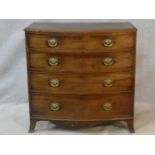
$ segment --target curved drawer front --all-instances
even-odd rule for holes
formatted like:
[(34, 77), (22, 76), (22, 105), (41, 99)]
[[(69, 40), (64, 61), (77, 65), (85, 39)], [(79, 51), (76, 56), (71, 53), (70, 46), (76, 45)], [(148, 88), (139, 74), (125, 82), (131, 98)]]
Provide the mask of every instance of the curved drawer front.
[[(42, 115), (42, 119), (45, 116), (50, 118), (53, 119), (59, 119), (64, 120), (62, 119), (77, 120), (83, 120), (104, 119), (110, 119), (122, 117), (130, 117), (132, 114), (133, 97), (132, 95), (127, 93), (123, 93), (123, 94), (100, 96), (96, 95), (88, 96), (66, 95), (57, 96), (55, 95), (49, 96), (51, 95), (33, 94), (32, 97), (32, 111), (34, 115)], [(111, 108), (108, 108), (109, 104)], [(57, 107), (59, 104), (59, 108)], [(107, 107), (106, 109), (105, 107), (106, 105)], [(55, 103), (55, 108), (54, 106)]]
[(32, 72), (30, 76), (31, 76), (31, 80), (30, 85), (32, 90), (34, 91), (38, 91), (50, 93), (70, 94), (73, 93), (84, 93), (88, 94), (97, 93), (102, 94), (106, 92), (119, 91), (128, 91), (133, 89), (133, 73), (127, 72), (108, 73), (100, 74), (58, 74), (54, 73), (52, 74), (40, 73), (36, 73)]
[[(57, 54), (56, 52), (51, 54), (49, 53), (41, 53), (31, 52), (30, 55), (30, 68), (37, 70), (52, 71), (56, 71), (60, 72), (62, 71), (81, 72), (105, 72), (130, 70), (133, 69), (134, 65), (134, 56), (133, 52), (119, 52), (113, 53), (114, 52), (107, 53), (109, 52), (96, 55), (91, 54), (87, 55), (80, 55), (82, 54), (73, 55)], [(51, 62), (53, 59), (53, 63)], [(55, 59), (55, 63), (54, 61)]]
[(104, 34), (96, 36), (89, 35), (91, 36), (83, 35), (77, 35), (75, 36), (62, 34), (58, 35), (34, 35), (29, 35), (28, 44), (29, 48), (42, 49), (51, 50), (58, 50), (63, 49), (61, 50), (70, 49), (100, 49), (105, 50), (105, 51), (110, 49), (111, 50), (122, 49), (133, 48), (135, 45), (134, 41), (135, 43), (134, 37), (135, 37), (133, 33), (129, 33), (125, 34)]

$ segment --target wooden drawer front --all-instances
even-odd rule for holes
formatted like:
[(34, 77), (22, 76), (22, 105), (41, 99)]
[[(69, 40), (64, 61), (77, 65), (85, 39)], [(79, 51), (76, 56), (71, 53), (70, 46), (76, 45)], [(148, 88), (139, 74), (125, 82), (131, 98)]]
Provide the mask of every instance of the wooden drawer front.
[[(133, 48), (135, 45), (135, 38), (134, 34), (130, 33), (128, 34), (116, 35), (118, 34), (112, 35), (112, 34), (100, 36), (89, 37), (85, 37), (85, 41), (84, 41), (86, 46), (84, 47), (87, 49), (103, 49), (104, 51), (109, 50), (122, 49)], [(107, 46), (106, 45), (106, 41), (111, 39), (112, 43)]]
[[(60, 36), (44, 35), (30, 35), (28, 41), (29, 48), (44, 49), (48, 49), (52, 50), (59, 49), (73, 49), (80, 48), (81, 50), (82, 46), (81, 37), (75, 36), (76, 37)], [(54, 47), (50, 47), (48, 44), (48, 40), (53, 38), (57, 40), (57, 45)]]
[[(42, 115), (51, 116), (51, 119), (66, 119), (75, 120), (104, 119), (110, 119), (117, 118), (125, 116), (131, 116), (132, 114), (132, 110), (133, 98), (132, 94), (123, 93), (125, 94), (113, 95), (108, 95), (102, 96), (98, 95), (86, 96), (68, 95), (64, 95), (58, 96), (54, 95), (50, 96), (51, 95), (44, 95), (46, 96), (39, 94), (40, 95), (34, 94), (32, 96), (32, 111), (34, 115)], [(53, 104), (54, 104), (58, 105), (56, 106), (58, 107), (53, 109)], [(110, 105), (110, 108), (106, 108), (106, 105)]]
[[(125, 72), (117, 72), (119, 73), (115, 73), (95, 74), (60, 74), (52, 73), (54, 74), (36, 73), (31, 73), (31, 89), (51, 93), (62, 93), (66, 94), (70, 93), (87, 93), (85, 94), (92, 93), (98, 93), (103, 94), (104, 92), (119, 91), (125, 91), (132, 90), (133, 88), (133, 73)], [(56, 85), (59, 81), (59, 86), (55, 87), (50, 86), (55, 84), (56, 82)], [(109, 80), (113, 80), (114, 81), (109, 81)]]
[[(109, 50), (120, 49), (133, 48), (135, 44), (135, 38), (133, 34), (131, 33), (127, 34), (123, 34), (119, 35), (116, 34), (112, 35), (111, 34), (99, 36), (86, 36), (88, 35), (82, 36), (68, 36), (70, 35), (65, 36), (61, 35), (57, 36), (53, 35), (29, 35), (28, 40), (28, 42), (29, 48), (44, 49), (48, 49), (52, 50), (59, 49), (65, 50), (63, 49), (100, 49), (105, 51), (111, 49)], [(53, 47), (50, 47), (48, 44), (48, 40), (50, 39), (56, 39), (57, 43), (57, 45)], [(110, 45), (106, 46), (105, 42), (107, 39), (112, 41), (112, 45)]]
[[(134, 56), (133, 52), (127, 52), (109, 53), (105, 53), (98, 55), (68, 55), (53, 53), (52, 54), (40, 53), (31, 52), (30, 55), (30, 67), (34, 69), (42, 70), (47, 71), (70, 71), (77, 72), (75, 71), (82, 72), (108, 72), (115, 71), (128, 70), (133, 68), (134, 66)], [(54, 59), (56, 62), (55, 64), (51, 64), (51, 62), (50, 61)]]

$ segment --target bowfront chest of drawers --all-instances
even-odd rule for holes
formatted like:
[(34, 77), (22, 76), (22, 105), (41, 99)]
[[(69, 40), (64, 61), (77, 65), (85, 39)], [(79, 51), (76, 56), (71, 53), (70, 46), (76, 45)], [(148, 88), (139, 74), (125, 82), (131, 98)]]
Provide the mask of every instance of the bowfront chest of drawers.
[(115, 120), (126, 121), (131, 132), (133, 132), (134, 106), (135, 69), (136, 45), (136, 29), (132, 24), (127, 22), (121, 23), (101, 23), (34, 23), (25, 29), (26, 37), (26, 51), (27, 57), (28, 79), (29, 98), (30, 116), (30, 131), (33, 132), (37, 121), (44, 120), (56, 123), (65, 123), (75, 127), (83, 126), (92, 124), (96, 124), (101, 122)]

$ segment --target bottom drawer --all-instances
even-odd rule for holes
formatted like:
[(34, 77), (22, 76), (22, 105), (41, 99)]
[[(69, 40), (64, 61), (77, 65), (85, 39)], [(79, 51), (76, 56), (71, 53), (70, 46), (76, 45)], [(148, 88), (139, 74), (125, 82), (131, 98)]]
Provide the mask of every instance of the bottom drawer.
[(110, 119), (117, 119), (125, 117), (131, 117), (133, 112), (133, 94), (129, 93), (122, 93), (124, 94), (106, 95), (94, 95), (88, 96), (90, 95), (81, 95), (83, 96), (75, 95), (52, 95), (36, 94), (32, 94), (31, 99), (31, 108), (32, 116), (40, 116), (53, 120), (89, 120)]

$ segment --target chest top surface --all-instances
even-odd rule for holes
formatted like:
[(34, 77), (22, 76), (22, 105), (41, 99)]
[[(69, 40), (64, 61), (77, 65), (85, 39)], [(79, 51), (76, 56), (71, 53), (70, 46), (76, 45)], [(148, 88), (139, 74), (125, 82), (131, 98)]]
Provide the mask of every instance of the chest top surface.
[(116, 22), (112, 23), (96, 22), (90, 22), (84, 23), (76, 22), (70, 23), (72, 22), (53, 22), (51, 23), (33, 23), (29, 26), (26, 29), (25, 27), (25, 32), (30, 33), (40, 33), (57, 32), (73, 32), (78, 33), (83, 32), (81, 33), (98, 32), (112, 32), (112, 31), (116, 32), (131, 31), (135, 31), (137, 30), (135, 26), (134, 26), (129, 22)]

